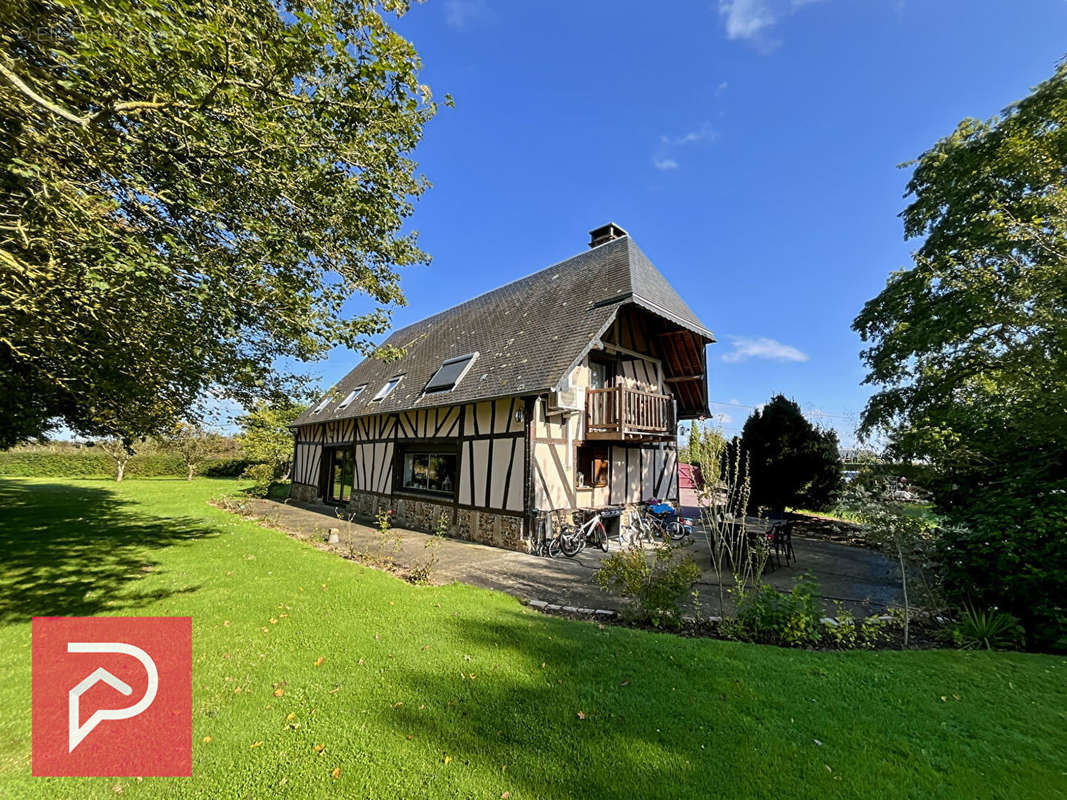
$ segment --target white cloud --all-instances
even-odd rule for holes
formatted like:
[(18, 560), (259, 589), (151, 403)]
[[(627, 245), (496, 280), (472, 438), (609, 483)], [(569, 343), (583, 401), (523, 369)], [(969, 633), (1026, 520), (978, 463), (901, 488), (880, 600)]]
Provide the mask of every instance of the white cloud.
[(712, 419), (719, 424), (723, 425), (731, 423), (734, 419), (728, 413), (720, 412), (713, 414)]
[(715, 92), (716, 96), (721, 95), (729, 86), (728, 82), (724, 80), (724, 81), (720, 82), (716, 88)]
[(789, 16), (804, 7), (820, 2), (822, 0), (719, 0), (718, 10), (723, 21), (727, 38), (749, 41), (764, 49), (770, 50), (779, 43), (768, 36), (770, 29), (779, 23), (783, 17)]
[(778, 15), (765, 0), (719, 0), (719, 12), (723, 19), (728, 39), (751, 39), (777, 22)]
[(698, 128), (685, 132), (680, 135), (672, 137), (666, 134), (661, 135), (660, 139), (662, 144), (670, 146), (681, 146), (707, 140), (712, 140), (715, 136), (715, 131), (706, 122)]
[(809, 360), (808, 356), (797, 348), (781, 343), (773, 339), (764, 337), (755, 338), (741, 337), (731, 337), (734, 349), (722, 355), (722, 360), (729, 363), (736, 363), (755, 358), (766, 359), (787, 362), (804, 362)]
[(677, 135), (661, 134), (660, 139), (660, 145), (652, 160), (654, 167), (662, 171), (679, 169), (680, 164), (672, 153), (680, 148), (700, 142), (713, 140), (716, 134), (713, 128), (704, 122), (698, 127)]
[(448, 26), (460, 31), (467, 31), (477, 22), (485, 17), (488, 11), (485, 0), (447, 0), (444, 4), (445, 20)]

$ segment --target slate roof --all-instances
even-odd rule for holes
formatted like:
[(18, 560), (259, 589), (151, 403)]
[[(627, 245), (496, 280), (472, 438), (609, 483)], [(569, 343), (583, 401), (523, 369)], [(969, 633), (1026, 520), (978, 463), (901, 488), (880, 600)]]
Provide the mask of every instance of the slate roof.
[[(620, 237), (394, 332), (385, 343), (405, 348), (406, 356), (392, 364), (367, 357), (330, 391), (336, 398), (318, 415), (306, 410), (295, 422), (295, 426), (371, 414), (462, 403), (507, 396), (537, 394), (554, 389), (600, 334), (609, 327), (620, 307), (632, 302), (714, 342), (714, 337), (628, 235)], [(423, 389), (445, 359), (473, 352), (479, 354), (464, 378), (451, 392), (422, 394)], [(387, 398), (376, 402), (371, 399), (387, 380), (402, 373), (403, 379)], [(337, 406), (352, 389), (363, 383), (367, 386), (349, 406), (338, 411)]]

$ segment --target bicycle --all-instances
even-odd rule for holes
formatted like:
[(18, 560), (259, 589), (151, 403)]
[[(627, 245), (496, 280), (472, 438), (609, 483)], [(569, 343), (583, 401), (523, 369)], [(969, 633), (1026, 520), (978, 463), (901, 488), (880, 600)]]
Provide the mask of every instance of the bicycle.
[[(536, 555), (552, 558), (557, 557), (561, 551), (561, 538), (562, 528), (552, 525), (551, 516), (553, 512), (534, 509), (534, 513), (538, 519), (537, 533), (535, 538), (534, 553)], [(554, 526), (556, 531), (554, 535), (549, 535)]]
[(622, 512), (593, 510), (585, 513), (589, 514), (586, 521), (577, 525), (564, 525), (560, 534), (560, 543), (563, 554), (573, 558), (584, 549), (587, 542), (591, 542), (605, 552), (609, 552), (609, 542), (607, 532), (602, 520)]
[(665, 540), (679, 541), (688, 535), (692, 536), (692, 521), (686, 518), (681, 517), (672, 509), (658, 513), (652, 510), (655, 500), (638, 504), (630, 519), (631, 537), (632, 541), (639, 543), (642, 537), (654, 544)]

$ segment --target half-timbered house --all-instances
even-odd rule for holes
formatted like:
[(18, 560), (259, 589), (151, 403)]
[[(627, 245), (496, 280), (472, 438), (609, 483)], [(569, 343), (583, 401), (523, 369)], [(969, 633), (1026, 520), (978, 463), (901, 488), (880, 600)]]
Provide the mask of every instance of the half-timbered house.
[(678, 499), (677, 422), (708, 415), (706, 349), (714, 337), (621, 227), (611, 224), (592, 230), (589, 250), (393, 333), (386, 343), (404, 349), (404, 357), (390, 362), (367, 358), (296, 421), (292, 498), (340, 504), (357, 513), (371, 515), (381, 508), (393, 509), (397, 525), (432, 530), (444, 513), (452, 535), (519, 550), (531, 547), (537, 511), (629, 506), (652, 497)]

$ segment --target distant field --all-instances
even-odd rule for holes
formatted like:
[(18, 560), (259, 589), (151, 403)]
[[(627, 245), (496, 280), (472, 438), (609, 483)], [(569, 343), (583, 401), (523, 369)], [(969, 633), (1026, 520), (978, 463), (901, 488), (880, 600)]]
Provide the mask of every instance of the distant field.
[[(566, 798), (1050, 798), (1067, 796), (1067, 659), (1055, 656), (948, 651), (812, 652), (671, 636), (537, 615), (504, 594), (463, 586), (415, 587), (213, 508), (206, 501), (241, 485), (227, 480), (68, 481), (2, 478), (0, 485), (0, 706), (0, 797), (27, 798), (234, 798), (317, 797)], [(191, 615), (193, 622), (193, 778), (34, 779), (30, 777), (30, 615)]]

